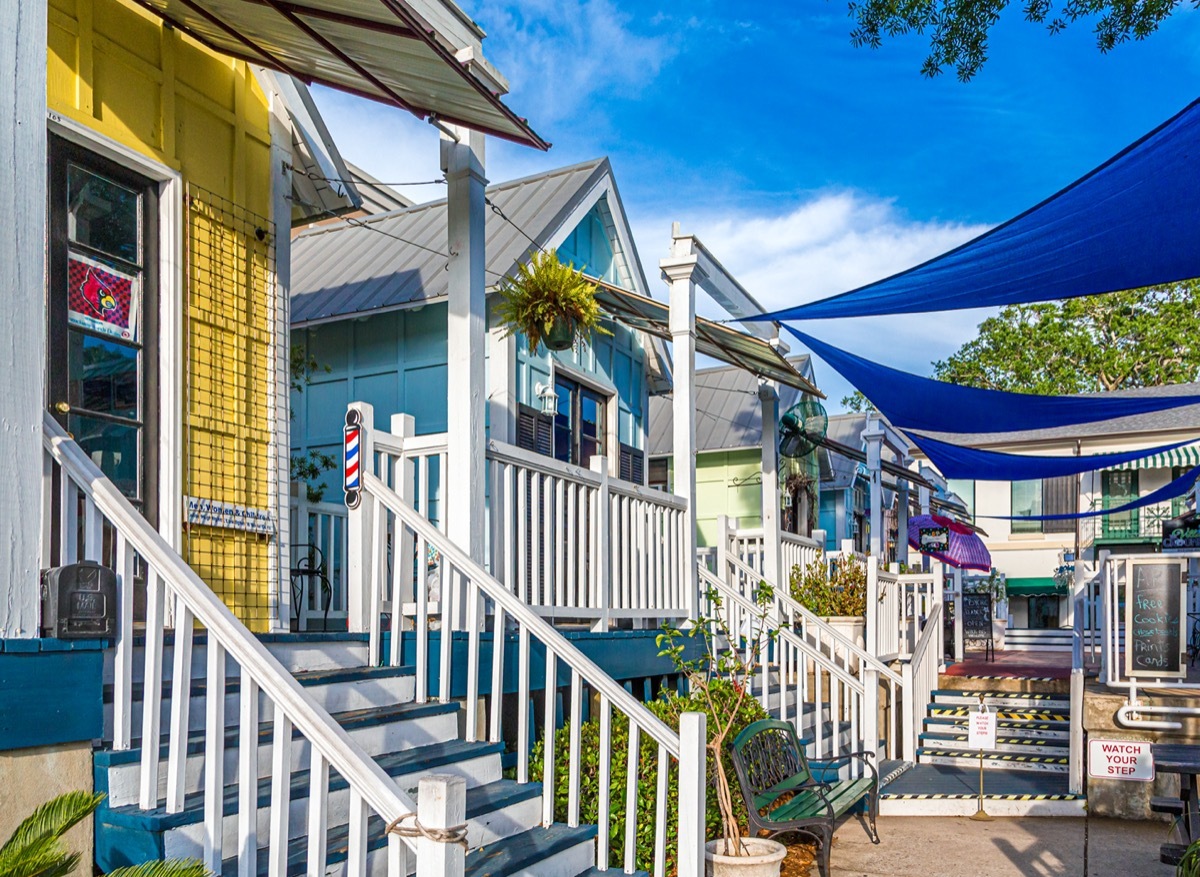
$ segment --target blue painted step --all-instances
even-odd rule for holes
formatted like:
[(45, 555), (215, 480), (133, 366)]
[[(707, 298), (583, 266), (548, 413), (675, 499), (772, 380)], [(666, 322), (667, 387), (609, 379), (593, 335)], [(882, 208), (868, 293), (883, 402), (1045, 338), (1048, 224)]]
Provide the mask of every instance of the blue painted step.
[[(332, 713), (331, 717), (346, 730), (399, 721), (413, 720), (433, 715), (458, 712), (460, 708), (456, 703), (431, 702), (423, 704), (407, 703)], [(141, 757), (141, 739), (134, 739), (132, 749), (120, 751), (107, 750), (94, 753), (94, 765), (104, 767), (139, 762)], [(204, 751), (204, 730), (190, 732), (188, 737), (187, 755), (197, 755)], [(260, 747), (272, 743), (273, 722), (260, 722), (258, 736)], [(225, 745), (227, 749), (236, 748), (240, 743), (238, 727), (227, 727), (225, 731)], [(167, 759), (169, 734), (163, 733), (160, 742), (160, 758)], [(302, 739), (301, 731), (293, 729), (293, 740)]]
[[(540, 784), (518, 784), (510, 780), (501, 780), (466, 791), (466, 819), (471, 820), (517, 803), (539, 797), (541, 792)], [(327, 867), (346, 861), (348, 850), (348, 826), (342, 825), (331, 829), (327, 836)], [(291, 839), (288, 844), (287, 871), (288, 877), (298, 877), (306, 872), (308, 837), (304, 835)], [(383, 820), (376, 816), (370, 816), (367, 829), (367, 852), (382, 849), (386, 844)], [(257, 857), (257, 874), (265, 876), (270, 862), (267, 848), (260, 848)], [(222, 877), (236, 877), (238, 870), (237, 858), (228, 858), (222, 863)], [(492, 848), (504, 842), (499, 841), (488, 846)]]
[(533, 867), (555, 855), (582, 843), (594, 841), (598, 830), (593, 824), (572, 828), (556, 823), (547, 828), (538, 827), (492, 844), (483, 849), (471, 851), (466, 858), (465, 877), (505, 877)]
[[(364, 667), (345, 668), (333, 670), (307, 671), (292, 673), (293, 677), (303, 686), (307, 687), (385, 678), (415, 676), (415, 667), (408, 665), (402, 666)], [(203, 697), (207, 687), (207, 680), (203, 678), (192, 678), (190, 691), (192, 698)], [(225, 682), (225, 692), (227, 696), (236, 693), (240, 690), (240, 677), (230, 675)], [(144, 699), (144, 684), (139, 682), (132, 685), (132, 700), (136, 702)], [(105, 703), (111, 703), (113, 696), (113, 684), (106, 684), (103, 688), (103, 698)], [(163, 680), (163, 698), (169, 698), (171, 691), (171, 680)]]

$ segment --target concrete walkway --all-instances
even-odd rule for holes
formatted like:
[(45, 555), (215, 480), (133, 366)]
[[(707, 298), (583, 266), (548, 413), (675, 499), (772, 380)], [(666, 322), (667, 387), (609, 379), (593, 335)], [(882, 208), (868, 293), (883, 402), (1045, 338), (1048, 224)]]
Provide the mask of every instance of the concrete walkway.
[[(836, 831), (831, 857), (831, 877), (1041, 877), (1173, 877), (1175, 869), (1158, 863), (1159, 845), (1167, 840), (1168, 824), (1155, 822), (1130, 822), (1096, 818), (998, 818), (990, 822), (975, 822), (965, 817), (894, 817), (879, 819), (880, 845), (873, 845), (858, 820), (847, 821)], [(818, 875), (815, 865), (810, 874)]]

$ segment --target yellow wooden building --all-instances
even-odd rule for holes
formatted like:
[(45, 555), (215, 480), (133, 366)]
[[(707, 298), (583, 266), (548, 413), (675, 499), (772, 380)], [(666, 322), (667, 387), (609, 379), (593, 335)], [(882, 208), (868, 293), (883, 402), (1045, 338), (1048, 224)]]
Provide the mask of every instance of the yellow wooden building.
[[(21, 15), (45, 13), (46, 282), (42, 342), (28, 336), (38, 310), (24, 304), (4, 347), (31, 364), (25, 376), (48, 408), (108, 476), (254, 631), (287, 629), (289, 618), (288, 270), (291, 225), (358, 208), (359, 197), (303, 83), (317, 82), (392, 104), (431, 121), (451, 140), (466, 128), (546, 147), (500, 100), (506, 84), (480, 54), (483, 32), (449, 1), (431, 0), (394, 9), (374, 4), (316, 2), (305, 7), (217, 0), (19, 0)], [(0, 618), (0, 635), (27, 635), (37, 602), (23, 583), (6, 579), (4, 589), (21, 595)], [(12, 43), (15, 92), (25, 98), (41, 77), (20, 57), (21, 41), (41, 28), (21, 17)], [(42, 553), (59, 543), (77, 509), (55, 507), (36, 535)], [(28, 539), (18, 537), (13, 566), (27, 568)], [(15, 270), (33, 277), (37, 266), (27, 253)], [(22, 409), (25, 383), (2, 408)], [(13, 119), (19, 129), (27, 104), (19, 100)], [(40, 412), (22, 414), (40, 434)]]

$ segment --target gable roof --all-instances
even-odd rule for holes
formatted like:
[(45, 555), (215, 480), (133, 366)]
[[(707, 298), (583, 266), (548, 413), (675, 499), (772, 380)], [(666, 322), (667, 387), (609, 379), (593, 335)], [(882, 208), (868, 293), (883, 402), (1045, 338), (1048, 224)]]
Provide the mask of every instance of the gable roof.
[[(436, 300), (448, 295), (446, 199), (440, 200), (387, 213), (309, 229), (292, 240), (292, 326), (381, 311)], [(485, 228), (487, 285), (494, 286), (524, 259), (533, 246), (525, 232), (541, 244), (547, 243), (612, 170), (606, 157), (487, 187), (486, 198), (512, 221), (506, 221), (493, 210), (486, 211)]]
[[(761, 447), (762, 437), (761, 405), (757, 396), (758, 380), (754, 374), (734, 365), (697, 370), (695, 395), (697, 452)], [(650, 398), (648, 456), (652, 457), (670, 455), (673, 443), (673, 410), (671, 398), (654, 395)], [(779, 386), (779, 408), (781, 412), (795, 404), (800, 395), (799, 390), (786, 386)], [(788, 360), (801, 375), (809, 371), (810, 359), (806, 354)]]
[(379, 180), (359, 167), (347, 161), (345, 166), (362, 200), (361, 209), (369, 215), (391, 212), (414, 206), (414, 202), (395, 189)]

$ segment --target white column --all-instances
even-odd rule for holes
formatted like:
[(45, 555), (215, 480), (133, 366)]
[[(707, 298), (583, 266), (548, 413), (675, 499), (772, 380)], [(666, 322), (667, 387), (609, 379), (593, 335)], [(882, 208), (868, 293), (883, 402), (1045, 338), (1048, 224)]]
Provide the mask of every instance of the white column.
[[(433, 830), (452, 830), (466, 823), (465, 804), (465, 781), (462, 777), (447, 775), (430, 775), (420, 779), (418, 787), (418, 820), (425, 828)], [(422, 835), (417, 840), (416, 877), (459, 877), (463, 874), (465, 851), (459, 844), (441, 842)]]
[(878, 424), (870, 422), (862, 437), (866, 444), (867, 468), (870, 482), (869, 489), (870, 515), (870, 533), (869, 552), (877, 563), (883, 556), (884, 544), (882, 497), (882, 447), (885, 434)]
[[(902, 480), (898, 482), (897, 525), (897, 553), (896, 558), (897, 562), (907, 564), (909, 547), (908, 542), (908, 528), (910, 493), (910, 486), (907, 481)], [(912, 466), (912, 461), (909, 457), (902, 462), (906, 469)]]
[(761, 462), (762, 516), (764, 539), (763, 577), (772, 586), (783, 588), (787, 584), (781, 578), (780, 494), (779, 489), (777, 427), (779, 412), (778, 394), (775, 382), (761, 382), (759, 388), (762, 424)]
[(5, 310), (0, 332), (0, 402), (6, 482), (0, 498), (0, 630), (0, 637), (32, 637), (37, 635), (42, 511), (42, 413), (46, 404), (44, 379), (46, 318), (44, 289), (47, 186), (46, 83), (47, 7), (45, 0), (4, 4), (5, 13), (0, 14), (0, 91), (6, 96), (0, 118), (0, 213), (5, 219), (5, 229), (0, 235), (0, 288), (5, 291)]
[(706, 776), (706, 713), (686, 712), (680, 716), (680, 753), (678, 800), (678, 877), (701, 877), (705, 872)]
[(447, 531), (449, 538), (477, 562), (483, 563), (485, 514), (484, 497), (484, 408), (486, 400), (484, 369), (486, 316), (485, 311), (485, 213), (484, 136), (479, 133), (458, 127), (459, 142), (446, 138), (441, 141), (441, 163), (448, 182), (447, 200), (449, 260), (447, 406), (448, 471), (446, 475)]
[(697, 543), (696, 522), (696, 482), (695, 459), (696, 442), (695, 409), (695, 282), (698, 274), (697, 257), (689, 252), (675, 252), (680, 249), (690, 250), (690, 246), (678, 240), (673, 246), (672, 256), (659, 262), (663, 275), (669, 286), (669, 326), (673, 348), (673, 389), (672, 393), (674, 493), (687, 501), (684, 526), (684, 561), (681, 586), (686, 597), (690, 617), (696, 619), (699, 607), (699, 581), (695, 560)]
[(488, 397), (488, 425), (490, 438), (509, 444), (516, 444), (517, 401), (516, 388), (516, 368), (517, 364), (516, 335), (502, 338), (504, 327), (489, 329), (488, 336), (487, 385)]

